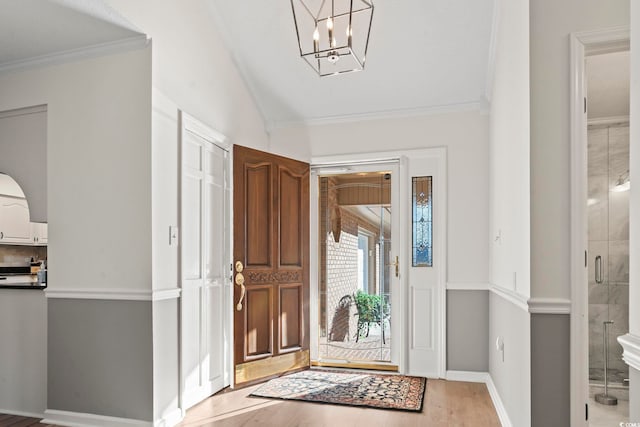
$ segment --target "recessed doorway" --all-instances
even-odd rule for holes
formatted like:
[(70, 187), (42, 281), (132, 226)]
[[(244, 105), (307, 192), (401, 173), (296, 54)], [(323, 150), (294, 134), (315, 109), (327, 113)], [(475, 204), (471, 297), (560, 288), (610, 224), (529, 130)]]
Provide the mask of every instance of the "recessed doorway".
[(336, 365), (398, 369), (392, 362), (392, 346), (395, 338), (392, 333), (393, 290), (392, 281), (397, 280), (394, 241), (394, 210), (392, 206), (392, 193), (397, 176), (395, 170), (386, 164), (362, 169), (351, 167), (345, 172), (323, 174), (318, 178), (319, 274), (318, 359), (320, 363)]

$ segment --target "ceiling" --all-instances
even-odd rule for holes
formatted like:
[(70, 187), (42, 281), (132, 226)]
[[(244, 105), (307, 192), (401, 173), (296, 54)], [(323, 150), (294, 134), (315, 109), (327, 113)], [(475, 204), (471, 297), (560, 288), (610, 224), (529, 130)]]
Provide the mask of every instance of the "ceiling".
[(630, 100), (630, 53), (626, 51), (590, 56), (586, 60), (587, 90), (587, 110), (589, 119), (601, 118), (624, 117), (629, 116)]
[[(414, 0), (376, 1), (366, 65), (364, 72), (320, 78), (300, 56), (294, 25), (290, 0), (203, 0), (209, 7), (211, 22), (220, 32), (268, 126), (273, 126), (338, 118), (375, 116), (391, 114), (411, 114), (442, 109), (479, 108), (485, 96), (494, 0)], [(56, 55), (78, 52), (88, 47), (105, 46), (144, 35), (101, 0), (0, 0), (0, 70), (14, 69)]]
[(247, 0), (241, 1), (209, 0), (213, 17), (267, 123), (274, 126), (296, 122), (311, 122), (318, 119), (427, 110), (436, 108), (479, 105), (485, 94), (493, 9), (493, 0), (412, 0), (376, 1), (365, 71), (361, 72), (320, 78), (300, 56), (290, 0)]
[(88, 47), (97, 46), (140, 37), (142, 33), (100, 1), (90, 2), (79, 0), (0, 0), (0, 69), (9, 69), (18, 67), (22, 64), (65, 53), (72, 53)]

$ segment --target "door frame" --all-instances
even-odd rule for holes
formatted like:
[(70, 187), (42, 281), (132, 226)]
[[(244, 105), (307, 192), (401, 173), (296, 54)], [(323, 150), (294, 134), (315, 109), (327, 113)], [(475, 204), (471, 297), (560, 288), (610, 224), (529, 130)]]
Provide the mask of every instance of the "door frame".
[[(441, 235), (445, 237), (434, 243), (434, 249), (440, 253), (438, 286), (441, 291), (436, 303), (439, 309), (437, 337), (436, 344), (440, 347), (437, 373), (440, 378), (446, 378), (446, 308), (447, 258), (447, 187), (447, 147), (434, 147), (430, 148), (387, 151), (312, 157), (311, 161), (310, 190), (310, 248), (313, 248), (310, 263), (310, 341), (311, 360), (318, 359), (318, 336), (319, 314), (318, 306), (319, 272), (318, 174), (313, 171), (323, 167), (326, 172), (332, 168), (339, 173), (347, 173), (350, 166), (396, 162), (399, 171), (398, 214), (400, 218), (399, 256), (406, 261), (411, 258), (409, 247), (411, 241), (408, 227), (403, 226), (411, 214), (408, 201), (410, 197), (411, 179), (409, 175), (409, 158), (436, 158), (441, 175), (440, 184), (433, 188), (441, 193), (441, 202), (437, 213), (441, 220)], [(397, 361), (399, 374), (406, 374), (410, 371), (408, 346), (410, 342), (409, 310), (403, 310), (398, 332)], [(409, 263), (401, 261), (399, 298), (402, 307), (408, 308), (409, 282), (403, 278), (409, 277)]]
[(588, 246), (587, 225), (587, 163), (588, 157), (587, 134), (585, 60), (587, 56), (630, 50), (630, 30), (628, 26), (593, 31), (572, 33), (570, 37), (570, 108), (571, 112), (570, 133), (571, 140), (570, 159), (571, 164), (570, 201), (571, 206), (570, 245), (570, 280), (571, 284), (570, 351), (571, 364), (570, 371), (570, 394), (571, 408), (570, 413), (571, 425), (575, 427), (589, 425), (585, 418), (585, 405), (589, 402), (588, 359), (588, 291), (587, 250)]
[[(227, 206), (225, 213), (225, 219), (229, 232), (229, 240), (225, 255), (225, 265), (231, 266), (233, 251), (233, 204), (232, 200), (233, 190), (233, 144), (229, 142), (225, 135), (209, 127), (182, 110), (178, 110), (178, 128), (179, 132), (178, 153), (178, 228), (179, 232), (178, 257), (178, 275), (181, 287), (182, 279), (182, 232), (183, 228), (182, 219), (182, 176), (183, 172), (182, 157), (183, 146), (186, 131), (192, 133), (220, 148), (226, 152), (224, 178), (229, 192), (225, 195)], [(233, 291), (231, 279), (231, 271), (223, 286), (225, 303), (224, 307), (223, 319), (226, 319), (223, 328), (225, 339), (223, 355), (224, 359), (224, 386), (233, 386), (233, 312), (231, 308), (233, 304)], [(184, 407), (185, 395), (183, 357), (184, 352), (182, 323), (183, 301), (182, 296), (180, 296), (178, 311), (178, 346), (179, 352), (178, 356), (179, 364), (179, 403), (183, 416), (188, 408)]]

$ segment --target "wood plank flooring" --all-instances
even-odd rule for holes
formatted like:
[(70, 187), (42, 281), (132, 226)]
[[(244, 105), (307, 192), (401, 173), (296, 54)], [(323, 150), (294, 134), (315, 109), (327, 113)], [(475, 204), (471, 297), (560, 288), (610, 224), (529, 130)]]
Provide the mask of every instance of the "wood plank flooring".
[(4, 414), (0, 414), (0, 427), (29, 427), (33, 426), (44, 427), (56, 427), (49, 424), (44, 424), (40, 423), (40, 419), (35, 418), (31, 418), (20, 416)]
[[(500, 423), (486, 386), (479, 383), (456, 382), (428, 379), (423, 411), (419, 413), (319, 404), (315, 403), (284, 401), (247, 397), (258, 385), (238, 390), (222, 392), (207, 399), (189, 410), (180, 427), (197, 427), (204, 426), (227, 427), (261, 426), (294, 427), (302, 426), (309, 427), (375, 427), (412, 426), (499, 427)], [(55, 427), (48, 424), (41, 424), (38, 419), (0, 414), (0, 427)]]
[(350, 426), (357, 427), (426, 426), (487, 427), (500, 426), (499, 420), (485, 384), (436, 380), (428, 380), (423, 411), (419, 413), (319, 404), (315, 403), (273, 400), (248, 397), (252, 390), (260, 385), (222, 393), (211, 397), (189, 410), (180, 427), (214, 426), (218, 427), (237, 426), (319, 427), (323, 426), (334, 427)]

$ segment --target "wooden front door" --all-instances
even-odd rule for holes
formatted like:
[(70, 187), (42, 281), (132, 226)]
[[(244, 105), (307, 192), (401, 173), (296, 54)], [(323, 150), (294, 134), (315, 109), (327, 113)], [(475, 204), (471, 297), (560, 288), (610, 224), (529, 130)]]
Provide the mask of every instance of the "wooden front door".
[(235, 384), (242, 385), (290, 371), (309, 367), (309, 164), (236, 145), (234, 151), (234, 331)]

